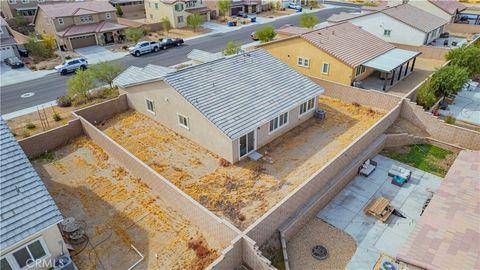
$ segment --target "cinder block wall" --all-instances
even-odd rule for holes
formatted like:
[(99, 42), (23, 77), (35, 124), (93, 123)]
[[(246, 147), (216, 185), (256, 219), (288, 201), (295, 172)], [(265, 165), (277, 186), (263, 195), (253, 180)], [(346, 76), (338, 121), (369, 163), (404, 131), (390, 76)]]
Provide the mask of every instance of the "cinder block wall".
[(147, 184), (153, 191), (158, 193), (173, 209), (184, 216), (201, 230), (212, 246), (217, 248), (222, 249), (228, 246), (233, 238), (241, 232), (227, 221), (219, 218), (190, 197), (151, 168), (133, 155), (81, 116), (78, 116), (84, 129), (86, 135), (88, 136), (107, 153), (121, 163), (127, 170)]
[(453, 125), (447, 124), (434, 116), (430, 113), (424, 111), (422, 107), (414, 103), (407, 99), (402, 101), (401, 112), (401, 116), (416, 125), (427, 131), (433, 139), (434, 139), (465, 148), (473, 150), (480, 150), (480, 133), (472, 130)]
[(81, 116), (88, 121), (95, 124), (108, 119), (114, 116), (119, 113), (127, 111), (129, 108), (127, 100), (127, 96), (125, 94), (121, 95), (116, 98), (97, 104), (75, 111), (74, 114)]
[(50, 130), (18, 141), (20, 145), (25, 153), (29, 158), (33, 158), (38, 156), (46, 152), (46, 151), (50, 151), (67, 144), (73, 139), (78, 137), (84, 134), (83, 129), (81, 123), (79, 119), (75, 119), (70, 121), (65, 125)]
[(477, 33), (480, 33), (480, 25), (461, 24), (457, 23), (450, 23), (446, 25), (445, 29), (447, 32), (461, 34), (469, 35)]
[(362, 105), (371, 107), (378, 108), (385, 111), (390, 111), (400, 102), (401, 98), (397, 96), (388, 93), (384, 93), (377, 91), (361, 89), (346, 85), (344, 85), (329, 81), (313, 77), (310, 77), (311, 80), (321, 86), (325, 89), (324, 95), (333, 98), (342, 100), (342, 101), (351, 103), (356, 102)]
[(230, 269), (234, 269), (242, 263), (243, 245), (243, 241), (242, 236), (239, 235), (233, 240), (231, 245), (224, 249), (220, 257), (219, 257), (206, 268), (206, 270), (210, 270), (214, 269), (217, 270)]
[(317, 173), (307, 180), (281, 201), (272, 208), (263, 216), (248, 228), (245, 232), (251, 238), (259, 245), (265, 243), (275, 231), (293, 215), (298, 208), (306, 204), (310, 198), (323, 188), (346, 167), (376, 139), (396, 120), (400, 113), (400, 105), (398, 105), (387, 114), (378, 122), (353, 142), (343, 151), (318, 171)]
[(398, 48), (407, 50), (420, 52), (423, 53), (417, 57), (439, 60), (445, 60), (445, 55), (448, 53), (449, 49), (447, 48), (428, 46), (422, 45), (424, 46), (415, 46), (396, 43), (390, 43), (393, 45)]

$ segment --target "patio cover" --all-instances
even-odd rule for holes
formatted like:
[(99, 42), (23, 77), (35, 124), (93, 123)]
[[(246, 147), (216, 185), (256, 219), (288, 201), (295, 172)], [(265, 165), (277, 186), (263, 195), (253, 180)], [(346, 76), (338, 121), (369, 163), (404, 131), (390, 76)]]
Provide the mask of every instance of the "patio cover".
[(401, 49), (395, 48), (383, 54), (370, 60), (362, 65), (368, 67), (381, 71), (386, 72), (390, 72), (399, 66), (405, 63), (411, 59), (422, 53), (419, 52), (409, 51)]

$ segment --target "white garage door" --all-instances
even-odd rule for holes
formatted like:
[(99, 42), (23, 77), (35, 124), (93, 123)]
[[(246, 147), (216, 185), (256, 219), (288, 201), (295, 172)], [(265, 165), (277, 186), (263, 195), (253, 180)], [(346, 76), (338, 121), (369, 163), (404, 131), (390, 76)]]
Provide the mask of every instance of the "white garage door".
[(14, 49), (12, 46), (3, 46), (5, 47), (1, 47), (0, 53), (1, 57), (0, 57), (3, 62), (6, 58), (15, 56)]

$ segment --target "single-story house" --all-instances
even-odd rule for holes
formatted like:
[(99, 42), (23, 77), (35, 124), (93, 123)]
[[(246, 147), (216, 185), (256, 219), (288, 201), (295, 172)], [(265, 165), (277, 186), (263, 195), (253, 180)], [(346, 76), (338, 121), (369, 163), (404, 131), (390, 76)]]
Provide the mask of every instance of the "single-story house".
[(448, 21), (409, 4), (403, 4), (372, 12), (366, 12), (359, 14), (352, 14), (342, 13), (333, 15), (326, 20), (332, 23), (336, 23), (348, 21), (353, 24), (359, 26), (363, 29), (388, 42), (417, 46), (425, 45), (430, 43), (436, 39), (444, 32), (444, 28)]
[(13, 36), (9, 33), (8, 25), (4, 18), (0, 17), (0, 61), (3, 61), (2, 62), (7, 58), (15, 56), (19, 56), (17, 45), (17, 43)]
[(200, 64), (220, 59), (225, 57), (222, 52), (212, 53), (206, 51), (195, 49), (194, 49), (189, 53), (187, 54), (187, 58), (191, 60), (193, 65)]
[(425, 11), (441, 18), (449, 22), (456, 22), (459, 18), (459, 13), (468, 8), (457, 0), (412, 0), (407, 2), (416, 7)]
[(436, 191), (412, 232), (400, 250), (396, 257), (409, 265), (408, 269), (480, 269), (480, 195), (480, 151), (471, 151), (465, 150), (460, 152), (458, 156), (450, 168), (440, 187)]
[(0, 173), (0, 201), (1, 207), (0, 230), (0, 269), (47, 269), (46, 266), (53, 266), (52, 261), (62, 255), (69, 255), (57, 224), (63, 220), (62, 215), (43, 183), (5, 122), (0, 116), (0, 145), (1, 151), (0, 158), (1, 162)]
[(358, 82), (367, 79), (376, 81), (376, 86), (372, 89), (386, 90), (413, 72), (416, 58), (420, 53), (396, 48), (391, 44), (362, 29), (348, 22), (344, 22), (319, 29), (307, 31), (302, 34), (302, 30), (290, 31), (295, 34), (289, 37), (261, 44), (257, 46), (266, 50), (302, 74), (342, 84), (360, 86)]
[(149, 77), (144, 77), (141, 81), (137, 76), (146, 76), (140, 68), (128, 69), (117, 77), (114, 82), (119, 88), (121, 93), (126, 93), (130, 107), (150, 117), (183, 136), (188, 138), (230, 162), (234, 163), (249, 156), (253, 152), (311, 117), (317, 107), (317, 97), (324, 92), (324, 89), (291, 68), (261, 48), (250, 52), (216, 60), (175, 71), (160, 67)]

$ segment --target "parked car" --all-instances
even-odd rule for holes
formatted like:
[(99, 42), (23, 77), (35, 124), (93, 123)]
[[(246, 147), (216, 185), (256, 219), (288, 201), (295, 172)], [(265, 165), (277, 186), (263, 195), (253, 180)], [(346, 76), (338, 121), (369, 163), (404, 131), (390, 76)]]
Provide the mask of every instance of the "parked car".
[(66, 75), (67, 73), (76, 71), (78, 69), (84, 70), (88, 67), (88, 63), (86, 59), (84, 58), (76, 58), (68, 60), (65, 61), (60, 65), (55, 66), (55, 70), (63, 75)]
[(179, 38), (171, 39), (173, 38), (163, 38), (165, 39), (161, 39), (159, 45), (160, 43), (160, 48), (163, 50), (165, 50), (169, 48), (177, 46), (181, 46), (184, 42), (184, 40)]
[(438, 36), (441, 38), (449, 38), (449, 32), (445, 32), (443, 33), (442, 33)]
[(239, 17), (244, 18), (248, 18), (248, 14), (245, 12), (242, 11), (238, 12), (236, 16)]
[(13, 69), (18, 68), (24, 67), (24, 64), (18, 57), (14, 56), (15, 57), (10, 57), (5, 59), (4, 62)]
[(256, 32), (255, 31), (251, 33), (251, 36), (252, 40), (257, 41), (259, 40), (257, 36), (256, 37)]
[(160, 45), (158, 42), (152, 41), (144, 41), (137, 43), (135, 46), (128, 48), (129, 53), (137, 57), (141, 56), (140, 55), (152, 52), (156, 52), (159, 51), (160, 47)]
[(292, 9), (294, 9), (298, 11), (302, 11), (302, 9), (301, 5), (294, 3), (289, 3), (287, 7), (287, 8)]

